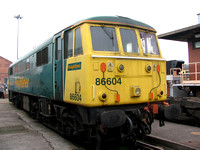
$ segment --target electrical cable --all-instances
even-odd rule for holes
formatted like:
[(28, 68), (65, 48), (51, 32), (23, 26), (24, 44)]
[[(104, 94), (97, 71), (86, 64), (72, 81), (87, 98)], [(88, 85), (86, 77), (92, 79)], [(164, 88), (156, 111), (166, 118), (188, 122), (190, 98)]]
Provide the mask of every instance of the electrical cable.
[[(105, 82), (105, 87), (109, 90), (117, 93), (118, 95), (118, 91), (117, 90), (113, 90), (107, 87)], [(104, 77), (104, 71), (103, 73), (103, 79)]]
[(161, 79), (160, 74), (161, 73), (157, 72), (159, 77), (159, 82), (158, 86), (155, 87), (150, 90), (150, 93), (155, 89), (159, 87), (161, 83)]

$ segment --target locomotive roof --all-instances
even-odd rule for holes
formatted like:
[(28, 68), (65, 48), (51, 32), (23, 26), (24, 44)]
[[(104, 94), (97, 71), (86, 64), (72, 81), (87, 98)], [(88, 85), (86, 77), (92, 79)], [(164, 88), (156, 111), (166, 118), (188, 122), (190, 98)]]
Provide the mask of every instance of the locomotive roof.
[(20, 58), (9, 66), (10, 67), (11, 67), (20, 62), (24, 60), (25, 59), (26, 59), (38, 51), (42, 50), (44, 48), (48, 45), (52, 43), (53, 39), (53, 37), (52, 37), (48, 39), (38, 46), (33, 50), (32, 50), (27, 54)]
[[(144, 29), (155, 32), (157, 31), (152, 27), (149, 25), (139, 21), (125, 17), (119, 16), (96, 16), (98, 17), (93, 17), (86, 19), (82, 20), (78, 22), (73, 25), (70, 26), (55, 34), (55, 35), (62, 32), (63, 31), (67, 29), (69, 29), (79, 25), (83, 23), (90, 23), (107, 24), (111, 24), (127, 26), (139, 28)], [(47, 40), (33, 50), (31, 51), (26, 55), (21, 58), (20, 58), (12, 64), (9, 66), (11, 67), (17, 63), (27, 58), (36, 52), (40, 50), (44, 47), (53, 42), (53, 36)]]
[(85, 22), (93, 23), (110, 24), (115, 24), (129, 26), (145, 29), (150, 30), (155, 32), (156, 30), (152, 27), (149, 25), (139, 21), (125, 17), (119, 16), (100, 16), (96, 17), (93, 17), (80, 21), (70, 27), (76, 26)]

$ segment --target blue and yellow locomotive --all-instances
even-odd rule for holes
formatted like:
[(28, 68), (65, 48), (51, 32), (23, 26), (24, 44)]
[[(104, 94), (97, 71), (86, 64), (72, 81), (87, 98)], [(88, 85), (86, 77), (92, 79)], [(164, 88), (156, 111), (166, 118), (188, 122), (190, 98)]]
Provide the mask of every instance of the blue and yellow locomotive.
[(110, 137), (121, 139), (130, 139), (134, 141), (140, 134), (145, 135), (150, 133), (154, 115), (160, 115), (161, 121), (163, 114), (174, 115), (170, 113), (170, 106), (164, 106), (162, 102), (167, 99), (166, 90), (166, 61), (162, 57), (159, 47), (155, 29), (148, 25), (141, 22), (120, 16), (114, 17), (105, 16), (107, 17), (95, 17), (83, 20), (59, 32), (25, 56), (14, 63), (9, 67), (9, 100), (19, 107), (24, 109), (29, 112), (34, 117), (46, 122), (60, 132), (69, 136), (87, 135), (88, 139), (95, 138), (97, 143), (97, 149), (99, 149), (100, 141)]

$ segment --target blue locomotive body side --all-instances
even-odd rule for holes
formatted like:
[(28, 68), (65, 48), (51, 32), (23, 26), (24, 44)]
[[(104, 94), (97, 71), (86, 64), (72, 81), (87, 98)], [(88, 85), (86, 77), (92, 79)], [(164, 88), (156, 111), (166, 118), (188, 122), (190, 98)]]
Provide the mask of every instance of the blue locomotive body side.
[[(46, 42), (42, 45), (27, 55), (20, 59), (14, 64), (13, 63), (10, 67), (9, 73), (11, 74), (9, 77), (9, 90), (12, 91), (25, 94), (34, 96), (45, 97), (49, 99), (53, 99), (53, 69), (52, 48), (52, 38)], [(36, 60), (39, 56), (41, 52), (42, 55), (43, 50), (44, 50), (48, 57), (46, 57), (46, 61), (37, 64)]]

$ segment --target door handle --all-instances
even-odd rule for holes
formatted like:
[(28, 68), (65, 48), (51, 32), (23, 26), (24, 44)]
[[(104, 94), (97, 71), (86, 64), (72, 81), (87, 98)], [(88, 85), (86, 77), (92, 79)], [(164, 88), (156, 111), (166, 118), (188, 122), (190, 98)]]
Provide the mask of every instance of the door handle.
[(57, 68), (57, 64), (54, 65), (55, 70), (55, 72)]
[(57, 82), (55, 82), (55, 90), (57, 87)]

